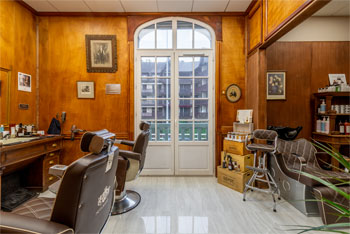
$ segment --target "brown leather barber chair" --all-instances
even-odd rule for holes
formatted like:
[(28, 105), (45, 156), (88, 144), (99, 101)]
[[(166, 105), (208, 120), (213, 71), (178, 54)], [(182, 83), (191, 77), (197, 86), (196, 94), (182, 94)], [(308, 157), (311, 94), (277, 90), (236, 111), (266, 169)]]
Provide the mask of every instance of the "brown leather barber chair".
[(10, 213), (4, 212), (0, 212), (0, 233), (97, 233), (101, 232), (109, 217), (114, 201), (114, 196), (115, 176), (118, 160), (118, 147), (113, 146), (114, 140), (108, 138), (115, 135), (105, 130), (95, 132), (89, 132), (84, 134), (81, 140), (81, 151), (91, 153), (77, 160), (67, 167), (57, 194), (56, 199), (40, 197), (32, 199), (18, 207)]
[(121, 167), (118, 167), (117, 174), (118, 181), (119, 185), (117, 185), (123, 189), (116, 196), (114, 206), (112, 211), (112, 215), (122, 214), (131, 210), (139, 204), (141, 200), (141, 196), (137, 192), (130, 190), (125, 190), (125, 182), (131, 181), (136, 179), (143, 169), (146, 156), (146, 150), (148, 145), (150, 132), (149, 130), (150, 124), (146, 122), (141, 122), (139, 126), (141, 131), (136, 140), (136, 141), (121, 140), (118, 143), (129, 146), (133, 146), (132, 151), (120, 150), (119, 154), (122, 159), (118, 163), (126, 163), (126, 170), (120, 170)]

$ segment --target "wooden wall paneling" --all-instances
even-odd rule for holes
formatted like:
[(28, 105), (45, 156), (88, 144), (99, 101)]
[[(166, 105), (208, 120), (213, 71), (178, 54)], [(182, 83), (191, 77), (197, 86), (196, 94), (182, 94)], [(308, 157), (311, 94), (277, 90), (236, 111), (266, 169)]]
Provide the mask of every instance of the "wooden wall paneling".
[(245, 105), (247, 109), (253, 109), (253, 120), (255, 129), (261, 128), (265, 129), (267, 124), (266, 117), (266, 77), (265, 79), (266, 73), (266, 59), (265, 50), (258, 49), (250, 55), (247, 59), (247, 67), (246, 86), (246, 90), (249, 90), (249, 94), (248, 92), (245, 99)]
[[(244, 109), (244, 99), (246, 94), (245, 81), (245, 52), (246, 48), (245, 43), (245, 17), (222, 17), (222, 24), (223, 38), (222, 42), (217, 42), (216, 49), (216, 129), (216, 151), (215, 164), (216, 166), (220, 164), (222, 147), (222, 142), (224, 137), (228, 131), (232, 131), (232, 127), (233, 123), (236, 119), (236, 113), (238, 109)], [(242, 91), (242, 97), (237, 103), (231, 103), (226, 99), (225, 92), (227, 86), (233, 83), (239, 85)]]
[(248, 48), (249, 52), (253, 51), (256, 48), (262, 44), (263, 40), (263, 28), (262, 30), (263, 24), (263, 13), (262, 0), (258, 1), (257, 1), (252, 9), (249, 13), (247, 17), (248, 18), (247, 22), (247, 34)]
[[(35, 123), (36, 105), (36, 16), (16, 2), (14, 1), (0, 1), (0, 29), (1, 33), (0, 42), (0, 67), (12, 70), (11, 72), (10, 109), (10, 123), (16, 123), (31, 124)], [(18, 91), (18, 72), (22, 72), (31, 75), (32, 91), (28, 92)], [(29, 104), (29, 110), (19, 110), (18, 106), (20, 103)]]
[(312, 58), (311, 43), (307, 42), (303, 43), (294, 42), (277, 42), (266, 49), (267, 57), (267, 71), (286, 71), (286, 100), (267, 100), (267, 125), (296, 127), (302, 125), (304, 129), (300, 132), (299, 136), (307, 139), (311, 137), (312, 121), (311, 111), (312, 107), (310, 102), (311, 94), (311, 87), (312, 65), (311, 60)]
[(350, 42), (311, 42), (312, 58), (312, 62), (311, 85), (311, 93), (316, 93), (320, 87), (324, 87), (329, 84), (328, 74), (332, 73), (341, 74), (345, 74), (348, 83), (350, 83), (350, 58), (349, 60), (350, 52)]
[(270, 125), (275, 125), (295, 127), (299, 125), (303, 126), (303, 129), (298, 137), (311, 138), (311, 134), (315, 124), (314, 119), (314, 99), (312, 94), (316, 92), (319, 87), (324, 87), (329, 84), (328, 73), (345, 73), (349, 83), (350, 68), (349, 51), (350, 42), (276, 42), (267, 49), (267, 66), (268, 70), (282, 70), (286, 71), (286, 91), (287, 99), (283, 101), (275, 100), (271, 100), (267, 102), (267, 123)]
[(264, 0), (265, 15), (264, 30), (264, 42), (261, 48), (266, 48), (276, 41), (306, 19), (310, 17), (316, 12), (330, 2), (332, 0), (293, 0), (289, 1), (279, 0)]
[(266, 0), (266, 19), (267, 17), (266, 26), (266, 38), (270, 37), (281, 25), (285, 23), (293, 17), (309, 4), (313, 1), (311, 0), (287, 0), (289, 1), (283, 0)]

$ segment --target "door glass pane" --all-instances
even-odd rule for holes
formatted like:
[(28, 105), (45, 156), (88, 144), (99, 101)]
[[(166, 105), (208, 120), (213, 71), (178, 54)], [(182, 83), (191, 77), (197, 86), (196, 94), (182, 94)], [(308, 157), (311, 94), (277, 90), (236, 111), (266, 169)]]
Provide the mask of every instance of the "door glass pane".
[(207, 98), (208, 96), (208, 79), (206, 78), (197, 78), (199, 79), (194, 79), (195, 81), (194, 94), (195, 92), (195, 98)]
[(157, 141), (171, 141), (171, 122), (169, 121), (158, 121), (157, 124)]
[(205, 28), (195, 24), (194, 39), (194, 48), (197, 49), (210, 49), (211, 47), (211, 39), (210, 32), (206, 29)]
[(195, 100), (195, 119), (208, 119), (208, 100)]
[(171, 96), (171, 86), (170, 79), (160, 78), (158, 78), (157, 81), (157, 97), (160, 98), (170, 98)]
[(155, 75), (155, 58), (153, 57), (142, 57), (141, 60), (141, 75), (144, 77), (154, 77)]
[(155, 122), (153, 121), (148, 121), (150, 124), (150, 141), (155, 141), (156, 137), (155, 130)]
[(192, 97), (193, 83), (193, 79), (179, 79), (179, 97), (182, 98), (190, 98)]
[(142, 111), (141, 118), (146, 120), (150, 119), (154, 119), (155, 117), (155, 101), (153, 100), (142, 100), (141, 103), (141, 107)]
[(192, 45), (193, 37), (192, 39), (193, 34), (192, 32), (193, 28), (193, 24), (188, 22), (180, 21), (178, 21), (177, 24), (177, 48), (180, 49), (192, 49)]
[(141, 30), (138, 36), (138, 39), (139, 43), (138, 48), (143, 49), (154, 49), (155, 47), (155, 25), (153, 24)]
[(157, 23), (157, 49), (168, 49), (172, 48), (172, 21), (167, 21), (163, 22)]
[(184, 77), (192, 77), (193, 75), (193, 58), (191, 57), (179, 57), (179, 65), (178, 63), (179, 69), (179, 76)]
[(192, 141), (193, 137), (193, 122), (185, 121), (180, 121), (179, 124), (179, 141)]
[(180, 100), (179, 103), (179, 118), (182, 119), (192, 119), (193, 114), (192, 107), (193, 104), (191, 103), (194, 101), (190, 100)]
[(195, 76), (208, 76), (208, 57), (195, 57), (194, 60), (194, 66)]
[(141, 94), (142, 98), (154, 98), (155, 96), (155, 79), (149, 78), (142, 78), (141, 81)]
[(201, 122), (195, 121), (194, 132), (195, 130), (194, 139), (196, 141), (208, 141), (208, 122)]
[(171, 118), (171, 109), (170, 100), (157, 100), (157, 119), (165, 119), (170, 120)]
[(157, 57), (157, 76), (168, 77), (171, 75), (171, 61), (170, 57)]

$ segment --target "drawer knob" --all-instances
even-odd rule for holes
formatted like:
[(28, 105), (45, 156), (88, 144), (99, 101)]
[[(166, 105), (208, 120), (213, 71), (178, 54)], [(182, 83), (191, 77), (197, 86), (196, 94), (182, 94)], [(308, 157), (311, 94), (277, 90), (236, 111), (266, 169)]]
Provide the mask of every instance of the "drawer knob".
[(49, 163), (51, 166), (54, 162), (54, 160), (50, 160)]
[(57, 147), (57, 145), (55, 142), (53, 145), (52, 143), (52, 147), (55, 147), (53, 148)]
[(52, 176), (51, 176), (49, 177), (49, 181), (51, 181), (55, 178)]
[(50, 153), (49, 156), (54, 156), (56, 154), (54, 153)]

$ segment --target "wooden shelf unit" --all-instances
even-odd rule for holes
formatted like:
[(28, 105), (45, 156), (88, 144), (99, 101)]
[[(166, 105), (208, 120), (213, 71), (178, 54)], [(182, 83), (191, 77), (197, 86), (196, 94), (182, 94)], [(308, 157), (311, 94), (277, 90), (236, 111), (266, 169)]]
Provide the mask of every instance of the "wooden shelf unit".
[[(331, 105), (350, 105), (350, 92), (330, 92), (326, 93), (314, 93), (315, 101), (314, 111), (313, 126), (314, 132), (312, 132), (312, 138), (317, 141), (331, 145), (336, 151), (340, 152), (340, 146), (350, 146), (350, 135), (347, 135), (331, 134), (333, 132), (339, 131), (338, 126), (339, 121), (345, 122), (345, 120), (350, 121), (350, 113), (343, 114), (345, 113), (334, 113), (330, 112), (331, 110)], [(328, 116), (330, 121), (330, 134), (328, 134), (316, 132), (316, 122), (318, 118), (323, 116)], [(318, 108), (322, 102), (321, 99), (325, 99), (326, 107), (326, 113), (318, 113)], [(336, 170), (335, 168), (339, 168), (339, 162), (333, 158), (331, 158), (331, 164), (334, 166), (333, 169)]]

